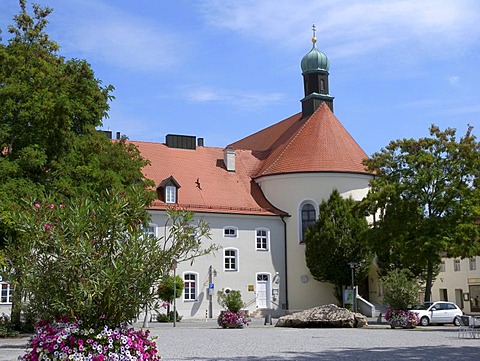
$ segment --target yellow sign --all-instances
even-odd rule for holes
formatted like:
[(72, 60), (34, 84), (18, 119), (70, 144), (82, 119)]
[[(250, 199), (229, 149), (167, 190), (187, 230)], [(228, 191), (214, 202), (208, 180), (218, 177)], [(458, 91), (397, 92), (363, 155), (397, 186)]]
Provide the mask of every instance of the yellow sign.
[(249, 292), (253, 292), (254, 290), (254, 285), (250, 284), (248, 286), (248, 290)]

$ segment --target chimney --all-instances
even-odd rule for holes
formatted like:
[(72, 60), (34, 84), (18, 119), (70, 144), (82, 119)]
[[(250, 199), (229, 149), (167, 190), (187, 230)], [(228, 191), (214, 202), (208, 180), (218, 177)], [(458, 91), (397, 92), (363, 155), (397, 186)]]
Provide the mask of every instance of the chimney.
[(224, 151), (224, 163), (227, 170), (227, 171), (231, 172), (235, 172), (235, 149), (229, 148), (225, 148)]
[(198, 145), (199, 147), (203, 147), (204, 145), (204, 138), (198, 138), (197, 141), (198, 141)]

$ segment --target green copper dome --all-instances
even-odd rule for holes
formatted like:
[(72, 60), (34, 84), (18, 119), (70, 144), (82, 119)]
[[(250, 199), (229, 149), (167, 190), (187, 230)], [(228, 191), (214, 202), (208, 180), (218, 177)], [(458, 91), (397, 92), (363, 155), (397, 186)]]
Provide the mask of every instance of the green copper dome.
[(317, 49), (315, 45), (317, 39), (313, 38), (312, 40), (313, 44), (312, 50), (302, 58), (301, 63), (302, 74), (307, 72), (324, 71), (329, 72), (329, 61), (326, 55), (322, 52)]

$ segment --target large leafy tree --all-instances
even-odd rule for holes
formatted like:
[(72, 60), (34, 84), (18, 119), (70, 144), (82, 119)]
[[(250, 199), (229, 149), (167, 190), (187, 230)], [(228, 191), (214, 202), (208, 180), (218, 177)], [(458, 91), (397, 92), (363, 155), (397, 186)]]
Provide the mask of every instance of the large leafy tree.
[(306, 247), (305, 253), (307, 265), (313, 277), (319, 281), (335, 284), (335, 295), (339, 301), (343, 300), (341, 291), (343, 287), (351, 284), (351, 262), (355, 263), (356, 270), (355, 274), (356, 282), (365, 278), (371, 268), (372, 254), (366, 245), (365, 238), (368, 229), (368, 225), (365, 215), (358, 211), (354, 200), (350, 198), (343, 198), (335, 188), (327, 201), (323, 200), (320, 206), (319, 218), (314, 225), (307, 231), (305, 239)]
[[(23, 200), (31, 197), (41, 199), (54, 195), (56, 203), (69, 203), (73, 200), (89, 198), (94, 200), (108, 188), (113, 194), (122, 192), (140, 197), (144, 204), (148, 204), (156, 194), (149, 187), (153, 184), (142, 175), (142, 168), (148, 163), (141, 156), (137, 148), (125, 139), (113, 142), (96, 130), (106, 116), (112, 96), (113, 86), (103, 86), (85, 60), (72, 59), (68, 60), (59, 55), (59, 45), (49, 37), (45, 30), (48, 23), (47, 18), (52, 9), (34, 4), (32, 13), (28, 12), (26, 0), (19, 0), (20, 11), (14, 18), (13, 25), (8, 27), (9, 37), (6, 42), (0, 37), (0, 249), (4, 247), (6, 238), (20, 241), (19, 230), (12, 217), (18, 204)], [(12, 315), (16, 322), (20, 319), (21, 284), (17, 282)]]
[(365, 204), (370, 213), (376, 217), (371, 233), (371, 242), (378, 255), (381, 268), (386, 272), (395, 268), (408, 269), (416, 276), (420, 276), (426, 283), (425, 300), (431, 300), (431, 288), (442, 257), (470, 257), (480, 254), (480, 198), (479, 193), (480, 159), (480, 145), (472, 131), (472, 127), (468, 128), (464, 136), (457, 139), (455, 129), (448, 128), (443, 131), (433, 124), (430, 128), (430, 136), (418, 139), (401, 139), (392, 142), (365, 162), (368, 170), (375, 173)]

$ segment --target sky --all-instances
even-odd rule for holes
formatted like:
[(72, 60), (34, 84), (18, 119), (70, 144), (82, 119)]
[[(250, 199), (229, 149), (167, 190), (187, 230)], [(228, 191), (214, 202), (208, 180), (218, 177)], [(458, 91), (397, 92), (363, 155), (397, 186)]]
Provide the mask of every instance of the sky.
[[(427, 137), (430, 125), (455, 128), (459, 136), (464, 135), (469, 124), (474, 127), (474, 132), (480, 139), (480, 1), (474, 0), (220, 0), (34, 0), (41, 5), (53, 8), (46, 31), (60, 46), (60, 56), (88, 60), (98, 80), (115, 87), (108, 119), (104, 120), (102, 129), (124, 134), (131, 140), (165, 142), (165, 134), (185, 134), (204, 138), (206, 146), (223, 147), (301, 111), (300, 100), (304, 97), (300, 61), (312, 48), (312, 23), (316, 26), (317, 48), (326, 54), (330, 61), (329, 90), (334, 99), (334, 114), (368, 155), (378, 152), (393, 139)], [(0, 0), (0, 26), (6, 38), (6, 29), (19, 9), (18, 0)]]

